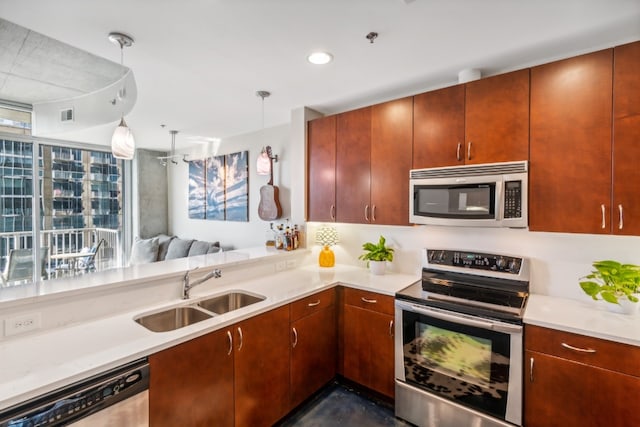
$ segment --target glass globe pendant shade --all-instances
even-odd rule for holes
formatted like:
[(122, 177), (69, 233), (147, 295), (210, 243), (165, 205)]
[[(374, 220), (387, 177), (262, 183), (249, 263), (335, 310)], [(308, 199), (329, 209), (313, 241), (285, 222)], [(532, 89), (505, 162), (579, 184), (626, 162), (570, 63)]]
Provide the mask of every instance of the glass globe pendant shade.
[(115, 130), (111, 142), (112, 153), (115, 158), (130, 160), (134, 158), (135, 145), (135, 141), (131, 131), (122, 117), (121, 122)]

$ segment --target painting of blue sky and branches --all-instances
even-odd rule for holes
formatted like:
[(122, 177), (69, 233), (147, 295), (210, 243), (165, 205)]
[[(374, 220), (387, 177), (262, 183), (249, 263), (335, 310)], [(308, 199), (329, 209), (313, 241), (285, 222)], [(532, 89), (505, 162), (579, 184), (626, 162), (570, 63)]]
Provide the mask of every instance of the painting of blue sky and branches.
[(204, 160), (194, 160), (189, 162), (189, 199), (188, 204), (189, 218), (194, 219), (224, 220), (231, 221), (248, 221), (248, 151), (244, 151), (220, 156), (211, 157)]

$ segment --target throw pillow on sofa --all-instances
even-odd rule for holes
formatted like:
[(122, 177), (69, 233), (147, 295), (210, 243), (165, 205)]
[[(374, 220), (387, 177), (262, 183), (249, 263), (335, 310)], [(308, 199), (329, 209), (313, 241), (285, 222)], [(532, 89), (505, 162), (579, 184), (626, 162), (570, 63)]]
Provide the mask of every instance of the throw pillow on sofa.
[(169, 236), (165, 234), (160, 234), (157, 236), (159, 240), (159, 245), (157, 261), (161, 261), (165, 260), (168, 251), (169, 245), (172, 240), (176, 238), (175, 236)]
[(188, 240), (182, 239), (175, 237), (177, 238), (172, 239), (169, 245), (165, 259), (166, 260), (187, 257), (189, 253), (189, 250), (194, 241), (195, 240)]
[(189, 250), (188, 257), (202, 255), (209, 253), (216, 253), (219, 249), (219, 242), (214, 242), (214, 243), (203, 241), (194, 241)]
[(132, 247), (132, 251), (130, 259), (130, 265), (142, 264), (155, 262), (157, 260), (159, 244), (159, 241), (158, 237), (147, 239), (140, 239), (137, 236)]

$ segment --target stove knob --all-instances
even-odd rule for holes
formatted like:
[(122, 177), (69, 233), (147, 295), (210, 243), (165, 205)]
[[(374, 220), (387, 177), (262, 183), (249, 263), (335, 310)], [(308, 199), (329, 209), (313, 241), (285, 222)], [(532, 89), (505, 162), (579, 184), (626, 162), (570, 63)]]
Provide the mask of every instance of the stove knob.
[(502, 257), (500, 257), (500, 258), (496, 260), (496, 265), (501, 271), (506, 265), (506, 260)]
[(519, 265), (516, 259), (512, 259), (509, 263), (508, 268), (510, 271), (515, 272), (519, 269)]

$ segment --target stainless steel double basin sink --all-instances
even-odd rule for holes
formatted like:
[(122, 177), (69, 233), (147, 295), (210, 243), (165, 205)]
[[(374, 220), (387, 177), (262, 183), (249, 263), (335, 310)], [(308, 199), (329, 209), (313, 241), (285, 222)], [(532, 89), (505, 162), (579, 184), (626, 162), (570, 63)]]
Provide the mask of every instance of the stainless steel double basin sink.
[(250, 305), (264, 300), (265, 297), (251, 294), (240, 291), (233, 291), (227, 293), (203, 299), (188, 305), (182, 305), (154, 313), (142, 315), (133, 319), (138, 323), (153, 332), (166, 332), (171, 331), (209, 319), (217, 315), (221, 315)]

